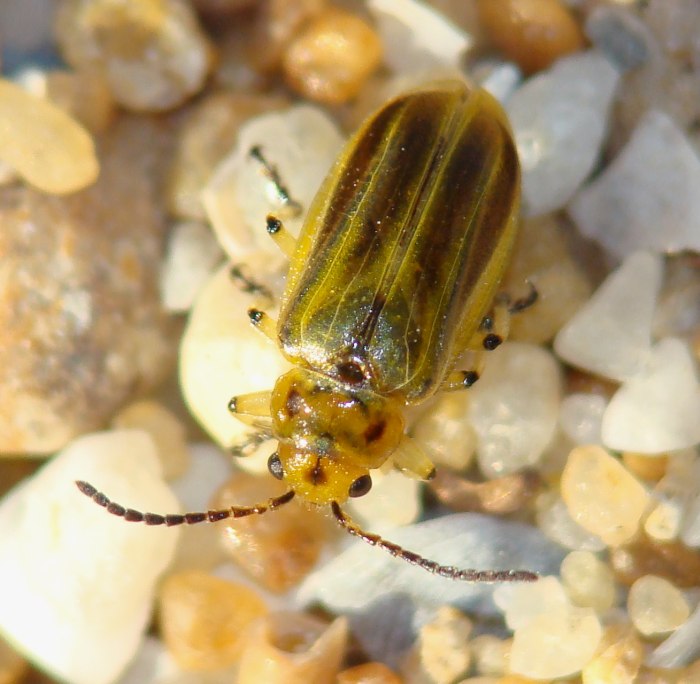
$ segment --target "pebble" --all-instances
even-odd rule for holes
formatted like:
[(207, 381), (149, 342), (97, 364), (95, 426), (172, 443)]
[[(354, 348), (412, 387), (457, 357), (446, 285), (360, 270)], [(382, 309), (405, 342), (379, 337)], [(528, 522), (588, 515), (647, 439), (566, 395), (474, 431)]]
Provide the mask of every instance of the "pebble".
[(554, 341), (554, 349), (559, 357), (571, 364), (607, 378), (623, 381), (636, 376), (646, 368), (652, 355), (651, 338), (652, 319), (661, 283), (663, 265), (660, 256), (645, 252), (637, 252), (627, 257), (621, 266), (608, 276), (592, 297), (559, 332)]
[(483, 634), (477, 636), (470, 641), (470, 646), (474, 669), (479, 675), (502, 675), (507, 672), (510, 658), (510, 651), (512, 643), (510, 640), (505, 640), (489, 634)]
[[(329, 524), (321, 510), (293, 501), (279, 510), (234, 520), (226, 520), (216, 526), (219, 542), (227, 556), (233, 559), (258, 585), (277, 593), (285, 592), (300, 582), (316, 564), (329, 536)], [(287, 486), (267, 475), (258, 477), (243, 473), (236, 473), (220, 487), (212, 501), (212, 508), (218, 509), (232, 506), (250, 506), (262, 503), (272, 497), (281, 495), (287, 490)]]
[(506, 625), (512, 630), (517, 630), (524, 627), (537, 618), (543, 615), (560, 613), (569, 609), (570, 605), (568, 598), (559, 579), (552, 576), (546, 576), (533, 583), (504, 583), (497, 586), (493, 596), (495, 604), (504, 612)]
[(549, 539), (556, 542), (566, 549), (597, 552), (605, 549), (606, 545), (600, 537), (590, 532), (581, 526), (572, 518), (566, 505), (559, 494), (555, 492), (547, 492), (540, 496), (537, 502), (537, 510), (536, 517), (538, 526)]
[(25, 181), (41, 191), (55, 195), (63, 195), (76, 192), (94, 183), (100, 171), (93, 140), (81, 124), (53, 103), (29, 93), (18, 85), (5, 79), (0, 79), (0, 119), (4, 123), (0, 128), (0, 159), (14, 169)]
[(214, 275), (203, 288), (193, 308), (181, 344), (179, 377), (184, 398), (192, 414), (214, 441), (224, 448), (229, 448), (244, 441), (252, 432), (251, 427), (232, 416), (228, 409), (229, 400), (235, 395), (272, 389), (278, 377), (289, 369), (290, 365), (276, 348), (248, 323), (246, 312), (249, 307), (259, 305), (259, 298), (242, 290), (231, 277), (229, 266), (225, 266)]
[(569, 9), (556, 0), (479, 0), (477, 4), (482, 25), (495, 47), (520, 66), (525, 73), (529, 74), (545, 69), (563, 56), (583, 50), (585, 40), (577, 21)]
[(651, 454), (683, 449), (700, 443), (700, 384), (694, 360), (686, 343), (677, 338), (665, 338), (654, 347), (647, 368), (626, 382), (611, 399), (603, 417), (601, 431), (603, 443), (610, 449)]
[(0, 684), (20, 684), (27, 681), (27, 676), (29, 668), (29, 663), (15, 650), (6, 642), (0, 638)]
[(700, 197), (697, 192), (700, 181), (700, 158), (684, 133), (665, 112), (652, 109), (643, 115), (624, 148), (599, 176), (579, 192), (567, 209), (583, 235), (599, 242), (610, 253), (620, 258), (636, 250), (647, 249), (663, 252), (679, 252), (685, 250), (700, 250)]
[(622, 461), (626, 468), (635, 476), (646, 481), (653, 482), (657, 482), (665, 476), (670, 461), (669, 456), (653, 454), (655, 455), (641, 454), (633, 452), (626, 452), (622, 454)]
[(140, 400), (127, 405), (113, 418), (112, 425), (113, 429), (137, 429), (148, 433), (154, 441), (163, 471), (164, 478), (168, 480), (174, 479), (180, 476), (187, 470), (190, 458), (186, 442), (186, 430), (173, 413), (157, 402), (152, 400)]
[(199, 292), (223, 260), (224, 255), (209, 227), (197, 221), (178, 222), (172, 227), (160, 276), (161, 299), (166, 310), (173, 313), (185, 313), (191, 308)]
[(538, 291), (538, 299), (532, 307), (511, 318), (509, 339), (539, 344), (548, 343), (565, 323), (581, 308), (591, 295), (591, 287), (588, 276), (579, 264), (567, 239), (562, 222), (556, 215), (549, 214), (522, 221), (516, 240), (513, 257), (500, 289), (516, 298), (527, 293), (529, 281)]
[(652, 538), (661, 541), (670, 541), (677, 538), (679, 535), (683, 518), (683, 507), (681, 502), (677, 500), (665, 498), (658, 502), (648, 515), (644, 523), (644, 531)]
[(485, 476), (491, 478), (513, 473), (526, 467), (536, 465), (555, 432), (561, 382), (558, 365), (550, 353), (537, 346), (513, 342), (507, 343), (488, 355), (484, 370), (479, 380), (470, 391), (470, 420), (477, 434), (477, 455), (480, 468)]
[(418, 72), (424, 72), (437, 68), (460, 68), (462, 58), (472, 45), (471, 36), (433, 8), (416, 0), (368, 0), (368, 7), (376, 22), (384, 51), (384, 61), (393, 73), (413, 76)]
[(160, 630), (167, 648), (175, 661), (183, 670), (214, 671), (231, 666), (240, 659), (247, 631), (256, 620), (268, 612), (265, 603), (258, 593), (246, 586), (227, 581), (199, 571), (186, 571), (169, 575), (160, 586), (158, 604)]
[(593, 657), (603, 634), (601, 624), (593, 609), (577, 608), (547, 613), (542, 613), (514, 632), (510, 663), (510, 672), (538, 679), (544, 679), (569, 676), (579, 672)]
[(282, 613), (271, 614), (259, 621), (250, 629), (245, 641), (245, 649), (241, 660), (237, 684), (310, 684), (335, 684), (345, 653), (348, 636), (347, 619), (341, 616), (329, 625), (311, 616), (299, 613)]
[(619, 72), (597, 51), (587, 51), (561, 59), (548, 70), (526, 81), (505, 104), (514, 132), (523, 171), (523, 202), (525, 213), (529, 216), (541, 215), (564, 207), (572, 197), (597, 164), (605, 137), (609, 112), (619, 79)]
[(184, 111), (185, 118), (179, 129), (166, 190), (166, 199), (170, 213), (179, 219), (202, 221), (207, 218), (201, 199), (201, 193), (216, 167), (235, 145), (240, 127), (249, 119), (265, 112), (285, 107), (288, 100), (279, 96), (238, 93), (227, 90), (220, 90), (204, 96), (201, 100)]
[(286, 48), (282, 61), (283, 73), (290, 88), (307, 99), (329, 105), (341, 105), (356, 97), (369, 77), (374, 73), (380, 64), (382, 53), (382, 44), (374, 28), (363, 19), (349, 12), (336, 8), (330, 8), (321, 12), (305, 25)]
[(638, 530), (642, 516), (650, 503), (650, 497), (643, 485), (630, 474), (619, 461), (599, 446), (581, 446), (571, 451), (561, 479), (561, 494), (572, 518), (581, 526), (600, 537), (608, 546), (616, 546), (630, 540)]
[(434, 619), (421, 628), (416, 645), (403, 663), (401, 670), (406, 684), (452, 684), (460, 675), (464, 675), (469, 669), (471, 661), (471, 654), (468, 643), (473, 627), (471, 620), (458, 610), (450, 606), (440, 607)]
[(634, 582), (630, 588), (627, 603), (628, 613), (636, 629), (642, 634), (646, 636), (668, 633), (678, 628), (690, 616), (690, 611), (687, 601), (677, 587), (664, 578), (653, 575), (645, 575)]
[(153, 441), (144, 432), (131, 430), (97, 433), (80, 437), (31, 478), (8, 494), (0, 506), (0, 605), (0, 631), (36, 663), (57, 678), (75, 684), (108, 684), (115, 681), (137, 650), (150, 619), (155, 583), (173, 557), (178, 536), (177, 529), (150, 529), (144, 525), (130, 524), (106, 512), (75, 489), (74, 480), (83, 478), (106, 491), (115, 501), (143, 510), (177, 512), (178, 502), (163, 482)]
[(697, 659), (700, 655), (700, 606), (698, 606), (686, 621), (671, 634), (667, 639), (657, 646), (653, 652), (647, 656), (646, 661), (650, 667), (673, 668), (684, 666), (695, 661), (695, 666), (688, 667), (688, 679), (681, 682), (690, 684), (698, 679)]
[(602, 418), (608, 403), (603, 396), (592, 394), (577, 393), (566, 396), (562, 401), (560, 406), (559, 425), (566, 436), (577, 445), (596, 444), (601, 443), (601, 430)]
[(353, 518), (363, 526), (368, 527), (375, 525), (385, 525), (389, 527), (407, 525), (414, 522), (419, 518), (423, 508), (421, 497), (423, 486), (421, 482), (393, 468), (382, 473), (382, 470), (372, 471), (372, 490), (370, 495), (347, 501), (347, 508)]
[(80, 193), (65, 197), (52, 197), (27, 187), (11, 186), (0, 189), (0, 251), (3, 255), (3, 268), (14, 287), (3, 289), (0, 300), (0, 391), (5, 409), (0, 415), (0, 453), (49, 453), (61, 448), (75, 436), (103, 426), (120, 406), (136, 392), (146, 392), (159, 384), (170, 371), (175, 354), (174, 324), (161, 308), (157, 282), (164, 228), (157, 190), (164, 156), (163, 129), (153, 122), (124, 118), (101, 143), (101, 175), (94, 185)]
[(641, 668), (644, 656), (644, 648), (640, 640), (633, 631), (626, 626), (612, 625), (605, 630), (598, 652), (583, 668), (581, 674), (582, 684), (627, 684), (638, 681), (637, 676)]
[[(301, 226), (304, 210), (308, 208), (324, 177), (334, 162), (342, 142), (342, 138), (335, 123), (318, 108), (308, 105), (297, 105), (281, 112), (273, 112), (254, 117), (240, 128), (236, 147), (220, 162), (203, 191), (202, 198), (208, 217), (224, 251), (236, 262), (255, 252), (264, 253), (269, 264), (266, 271), (288, 263), (265, 230), (267, 214), (273, 213), (283, 219), (287, 230), (296, 237)], [(250, 151), (257, 146), (276, 170), (289, 195), (298, 206), (280, 198), (274, 185), (258, 160), (251, 156)]]
[(212, 49), (199, 26), (190, 4), (181, 0), (146, 0), (130, 7), (129, 12), (108, 0), (97, 0), (87, 3), (80, 0), (65, 0), (58, 7), (54, 34), (63, 58), (74, 69), (96, 70), (104, 76), (116, 101), (127, 109), (151, 112), (169, 110), (181, 104), (202, 88), (210, 68), (213, 54)]
[(404, 684), (397, 674), (381, 662), (371, 662), (351, 667), (339, 673), (335, 684)]
[(614, 605), (616, 598), (614, 575), (609, 566), (590, 551), (573, 551), (566, 556), (561, 567), (561, 580), (568, 597), (575, 606), (593, 608), (598, 614), (602, 614)]
[(522, 82), (522, 73), (518, 67), (511, 62), (501, 62), (490, 60), (475, 63), (471, 70), (474, 80), (483, 88), (496, 98), (499, 102), (503, 103), (507, 101), (513, 93)]
[(700, 491), (690, 501), (687, 506), (683, 521), (683, 525), (681, 533), (681, 539), (688, 547), (700, 548)]

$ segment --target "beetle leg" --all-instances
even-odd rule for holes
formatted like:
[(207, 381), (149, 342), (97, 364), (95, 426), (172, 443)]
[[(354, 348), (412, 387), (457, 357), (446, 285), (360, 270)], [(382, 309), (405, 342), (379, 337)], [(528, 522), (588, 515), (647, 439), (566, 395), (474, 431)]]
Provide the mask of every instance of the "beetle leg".
[(250, 149), (249, 154), (251, 157), (261, 164), (264, 173), (273, 185), (279, 200), (286, 209), (288, 214), (293, 216), (297, 216), (302, 212), (302, 207), (300, 203), (292, 198), (287, 188), (283, 183), (276, 166), (270, 163), (262, 152), (261, 146), (255, 145)]
[[(272, 438), (272, 432), (266, 428), (261, 428), (255, 432), (253, 432), (240, 442), (229, 447), (229, 453), (236, 458), (245, 458), (250, 456), (264, 443)], [(236, 414), (236, 417), (240, 420), (243, 416)]]
[(395, 466), (398, 470), (410, 477), (421, 480), (431, 480), (435, 475), (435, 466), (415, 440), (405, 435), (399, 445), (392, 455), (392, 459)]
[(263, 391), (261, 392), (256, 392), (235, 396), (229, 401), (228, 408), (230, 412), (238, 417), (255, 417), (270, 418), (270, 403), (272, 391)]
[(250, 321), (256, 329), (260, 330), (264, 335), (274, 343), (277, 343), (277, 326), (276, 321), (267, 314), (259, 309), (255, 308), (250, 308), (247, 313)]
[(245, 272), (245, 266), (242, 264), (231, 264), (229, 271), (230, 278), (242, 292), (260, 297), (266, 302), (274, 302), (274, 297), (270, 289), (263, 284), (256, 281)]
[(286, 256), (290, 259), (293, 257), (296, 246), (296, 240), (287, 230), (280, 219), (272, 215), (268, 215), (266, 221), (267, 227), (267, 231), (277, 245)]

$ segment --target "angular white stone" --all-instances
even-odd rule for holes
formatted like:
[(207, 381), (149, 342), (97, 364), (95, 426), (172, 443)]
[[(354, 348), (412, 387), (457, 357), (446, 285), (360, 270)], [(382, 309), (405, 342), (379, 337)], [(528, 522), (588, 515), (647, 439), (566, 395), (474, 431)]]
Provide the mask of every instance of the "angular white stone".
[(550, 353), (537, 346), (521, 343), (507, 343), (489, 355), (485, 368), (479, 380), (470, 391), (470, 418), (478, 437), (477, 455), (481, 470), (488, 477), (505, 475), (536, 464), (553, 436), (556, 426), (560, 392), (560, 377), (558, 365)]
[[(271, 213), (281, 218), (292, 235), (297, 235), (304, 215), (337, 155), (343, 140), (334, 122), (318, 108), (306, 105), (299, 105), (280, 112), (273, 112), (255, 117), (240, 128), (237, 145), (217, 168), (202, 193), (202, 200), (209, 219), (223, 249), (235, 262), (254, 252), (266, 253), (271, 262), (282, 263), (285, 259), (266, 232), (266, 216)], [(301, 213), (294, 213), (278, 195), (274, 184), (264, 170), (260, 162), (249, 154), (254, 146), (259, 147), (269, 163), (276, 168), (282, 183), (292, 199), (301, 205)]]
[[(247, 293), (235, 284), (230, 275), (229, 267), (225, 266), (214, 275), (202, 290), (192, 311), (181, 343), (179, 376), (184, 398), (192, 414), (215, 441), (224, 448), (236, 445), (252, 432), (250, 427), (232, 416), (228, 409), (229, 400), (235, 395), (272, 389), (278, 377), (291, 367), (275, 346), (250, 324), (246, 312), (248, 308), (260, 305), (260, 298), (254, 294)], [(257, 269), (253, 265), (250, 272), (255, 273)]]
[(663, 265), (660, 256), (644, 252), (629, 255), (623, 264), (606, 279), (593, 296), (558, 333), (554, 342), (554, 349), (559, 356), (569, 363), (605, 377), (621, 381), (634, 376), (645, 368), (651, 357), (651, 331), (653, 314), (661, 282)]
[(597, 51), (588, 51), (561, 59), (548, 70), (529, 79), (505, 104), (512, 125), (523, 171), (523, 206), (528, 215), (538, 215), (563, 208), (593, 169), (598, 159), (606, 130), (609, 110), (619, 79), (617, 70)]
[(223, 253), (209, 227), (194, 221), (177, 223), (172, 229), (160, 277), (161, 295), (164, 307), (170, 312), (183, 312), (190, 309), (198, 292), (214, 271), (216, 267), (223, 259)]
[(368, 0), (368, 7), (375, 19), (384, 49), (384, 61), (391, 70), (398, 74), (413, 74), (418, 71), (425, 71), (435, 67), (443, 66), (459, 68), (461, 59), (472, 44), (470, 36), (453, 24), (439, 12), (425, 3), (414, 0)]
[(700, 250), (700, 158), (685, 135), (667, 114), (652, 109), (643, 116), (624, 149), (605, 171), (579, 193), (567, 209), (583, 234), (598, 241), (610, 252), (620, 257), (638, 249), (649, 249), (662, 251)]
[(506, 624), (510, 629), (515, 630), (525, 626), (540, 615), (560, 613), (568, 611), (571, 605), (559, 579), (555, 577), (542, 577), (535, 583), (505, 583), (498, 586), (494, 593), (494, 602), (504, 613)]
[(56, 677), (74, 684), (108, 684), (115, 681), (135, 653), (151, 616), (155, 583), (172, 558), (178, 536), (178, 529), (150, 528), (114, 517), (81, 494), (74, 485), (75, 479), (86, 479), (121, 504), (142, 510), (177, 512), (180, 505), (162, 480), (154, 444), (146, 433), (139, 431), (112, 431), (80, 437), (34, 476), (8, 494), (0, 506), (0, 627), (3, 636)]
[(692, 356), (686, 344), (679, 339), (665, 338), (654, 347), (648, 367), (623, 385), (612, 398), (604, 414), (602, 424), (602, 442), (610, 449), (652, 454), (692, 447), (700, 442), (700, 385)]

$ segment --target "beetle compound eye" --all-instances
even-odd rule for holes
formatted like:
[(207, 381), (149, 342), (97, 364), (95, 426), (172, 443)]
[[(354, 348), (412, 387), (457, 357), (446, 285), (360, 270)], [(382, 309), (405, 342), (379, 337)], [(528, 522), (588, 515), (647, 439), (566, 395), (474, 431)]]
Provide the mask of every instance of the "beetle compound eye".
[(363, 475), (355, 480), (351, 485), (348, 492), (350, 497), (355, 498), (361, 497), (367, 494), (372, 489), (372, 481), (370, 475)]
[(275, 452), (269, 457), (267, 465), (268, 470), (272, 476), (279, 480), (283, 480), (284, 476), (284, 471), (282, 463), (277, 452)]

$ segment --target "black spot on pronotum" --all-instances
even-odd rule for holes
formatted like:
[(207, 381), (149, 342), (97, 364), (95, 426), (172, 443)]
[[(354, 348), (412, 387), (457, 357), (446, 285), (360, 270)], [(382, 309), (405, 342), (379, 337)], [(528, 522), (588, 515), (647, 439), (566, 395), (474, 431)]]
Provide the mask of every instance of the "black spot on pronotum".
[(360, 365), (354, 361), (348, 361), (338, 364), (336, 367), (337, 376), (340, 381), (351, 385), (357, 385), (362, 384), (365, 380), (365, 375)]
[(364, 435), (364, 439), (368, 444), (376, 441), (381, 438), (384, 433), (386, 425), (384, 421), (379, 421), (372, 424), (365, 430)]
[(273, 477), (278, 480), (283, 480), (284, 476), (284, 472), (282, 463), (277, 452), (275, 452), (269, 456), (267, 466), (268, 470)]
[(315, 465), (309, 472), (309, 480), (314, 486), (322, 485), (326, 484), (328, 480), (326, 474), (322, 468), (320, 459), (318, 459)]
[(295, 389), (291, 389), (287, 396), (285, 404), (285, 409), (289, 417), (295, 417), (303, 408), (305, 403), (300, 393)]
[(361, 497), (367, 494), (371, 490), (372, 482), (370, 475), (363, 475), (355, 480), (351, 485), (348, 493), (350, 497), (355, 498)]

